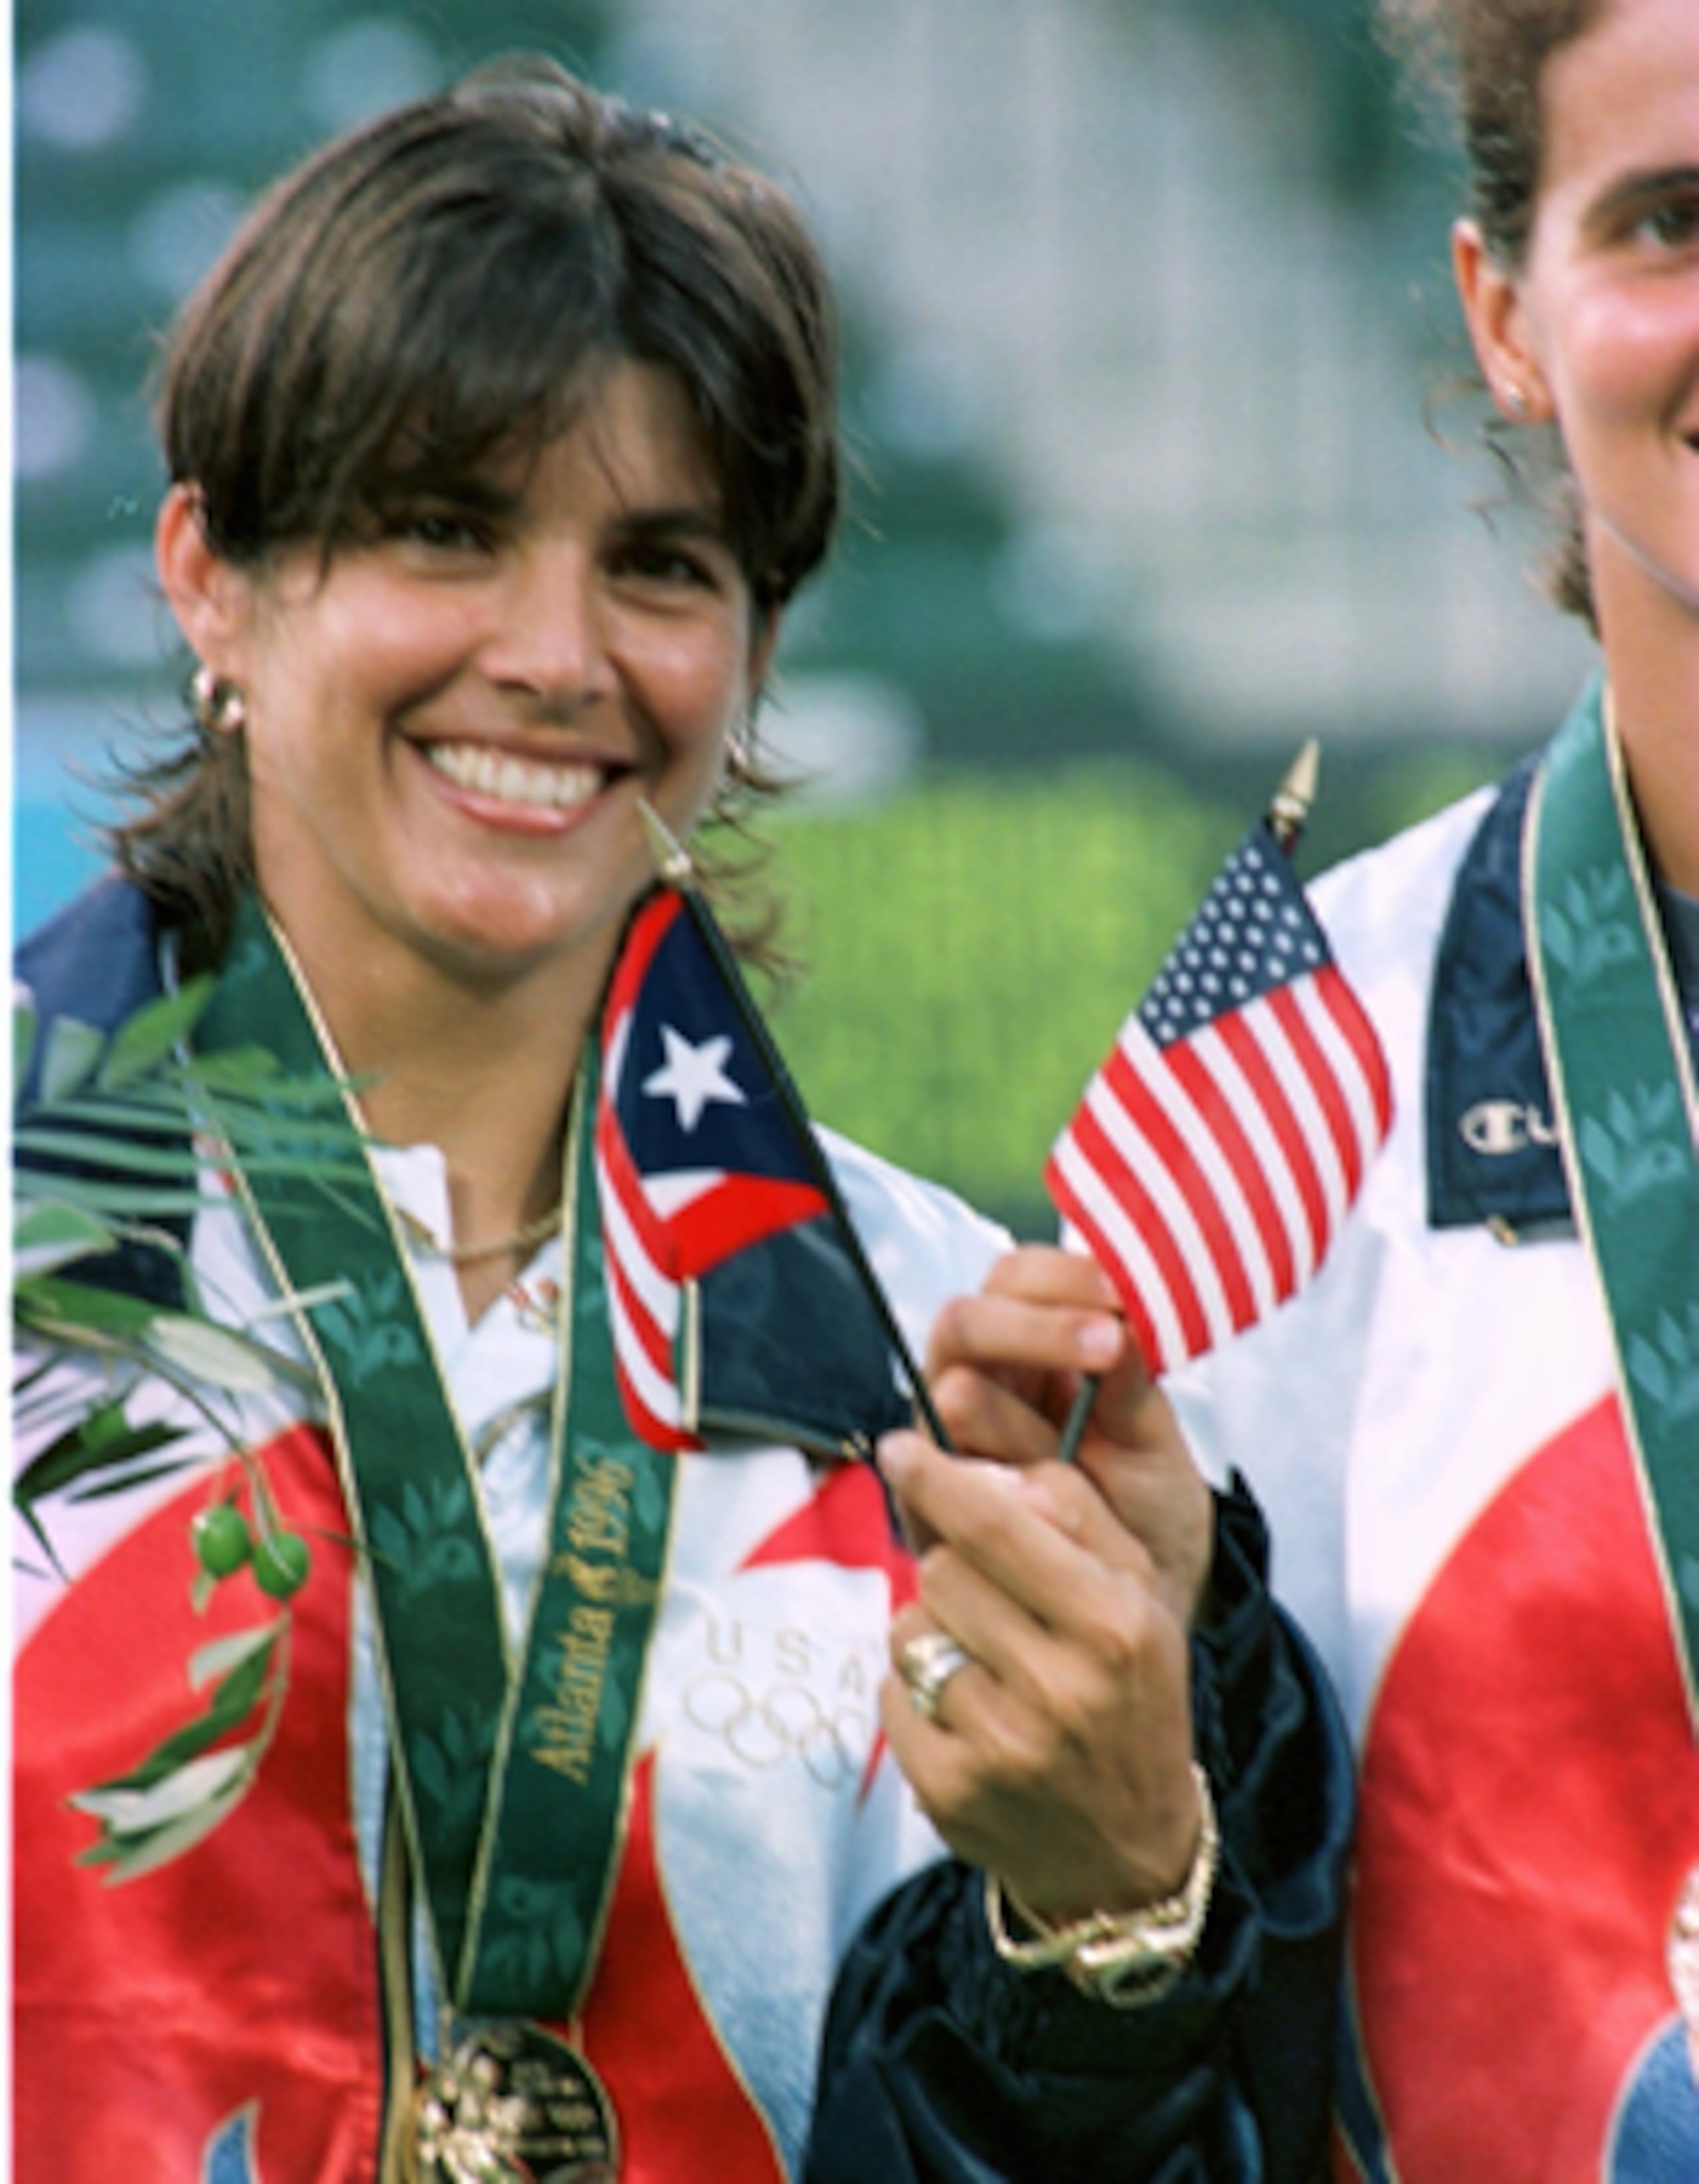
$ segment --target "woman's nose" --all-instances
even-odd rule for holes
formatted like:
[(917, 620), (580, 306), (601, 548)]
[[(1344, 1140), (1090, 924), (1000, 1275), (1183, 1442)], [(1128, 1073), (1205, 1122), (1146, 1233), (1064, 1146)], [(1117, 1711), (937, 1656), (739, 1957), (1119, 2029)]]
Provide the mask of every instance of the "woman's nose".
[(549, 705), (577, 708), (613, 688), (614, 677), (608, 638), (608, 606), (593, 558), (571, 543), (536, 543), (515, 557), (503, 588), (499, 621), (487, 660), (493, 679), (526, 689)]

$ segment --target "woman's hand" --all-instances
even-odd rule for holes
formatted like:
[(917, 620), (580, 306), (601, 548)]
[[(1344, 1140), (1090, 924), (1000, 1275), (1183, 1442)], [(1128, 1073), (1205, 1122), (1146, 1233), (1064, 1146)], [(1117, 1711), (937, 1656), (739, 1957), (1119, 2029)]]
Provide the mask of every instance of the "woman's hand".
[[(880, 1458), (921, 1552), (919, 1597), (895, 1618), (882, 1708), (886, 1731), (923, 1808), (959, 1857), (1000, 1875), (1028, 1908), (1054, 1919), (1132, 1909), (1171, 1893), (1184, 1881), (1199, 1838), (1200, 1814), (1193, 1776), (1187, 1632), (1210, 1563), (1213, 1506), (1167, 1409), (1134, 1354), (1108, 1283), (1090, 1262), (1034, 1247), (1000, 1261), (980, 1295), (955, 1301), (940, 1318), (929, 1353), (929, 1375), (940, 1416), (961, 1454), (947, 1455), (916, 1433), (888, 1436)], [(905, 1646), (927, 1631), (945, 1633), (969, 1658), (943, 1685), (933, 1713), (922, 1714), (900, 1671)], [(1054, 1462), (1060, 1426), (1084, 1372), (1103, 1376), (1077, 1466)]]
[(1173, 1612), (1189, 1627), (1197, 1614), (1213, 1553), (1213, 1502), (1164, 1396), (1150, 1379), (1124, 1321), (1113, 1285), (1092, 1259), (1053, 1247), (1028, 1246), (1008, 1254), (993, 1267), (980, 1293), (952, 1300), (939, 1314), (927, 1352), (927, 1379), (941, 1419), (956, 1447), (1006, 1463), (1029, 1468), (1054, 1458), (1061, 1430), (1085, 1374), (1100, 1383), (1076, 1463), (1150, 1555), (1154, 1580)]

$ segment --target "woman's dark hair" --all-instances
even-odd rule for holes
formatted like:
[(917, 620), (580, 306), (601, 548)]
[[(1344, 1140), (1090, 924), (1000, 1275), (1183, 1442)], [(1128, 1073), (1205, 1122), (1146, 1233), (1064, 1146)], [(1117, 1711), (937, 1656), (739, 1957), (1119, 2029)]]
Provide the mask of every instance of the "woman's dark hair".
[[(1469, 210), (1490, 252), (1508, 272), (1520, 271), (1527, 257), (1543, 174), (1544, 138), (1543, 81), (1547, 62), (1600, 18), (1608, 0), (1379, 0), (1383, 36), (1418, 81), (1439, 92), (1455, 115), (1467, 167)], [(1559, 486), (1561, 535), (1548, 566), (1548, 587), (1558, 606), (1594, 621), (1591, 587), (1572, 484), (1563, 470)], [(1511, 459), (1501, 438), (1494, 440), (1495, 451), (1509, 465)]]
[[(329, 558), (376, 513), (436, 483), (452, 483), (513, 447), (539, 447), (566, 426), (610, 360), (631, 359), (671, 368), (692, 400), (730, 540), (760, 613), (780, 608), (827, 554), (839, 506), (835, 329), (829, 288), (814, 244), (784, 193), (691, 127), (599, 94), (549, 60), (526, 56), (479, 71), (450, 90), (387, 114), (331, 143), (267, 192), (174, 323), (159, 372), (155, 421), (171, 479), (194, 490), (210, 546), (234, 565), (259, 568), (276, 549), (312, 544)], [(119, 861), (173, 915), (214, 945), (250, 866), (245, 756), (240, 734), (213, 734), (200, 722), (194, 737), (135, 776), (146, 808), (113, 831)]]

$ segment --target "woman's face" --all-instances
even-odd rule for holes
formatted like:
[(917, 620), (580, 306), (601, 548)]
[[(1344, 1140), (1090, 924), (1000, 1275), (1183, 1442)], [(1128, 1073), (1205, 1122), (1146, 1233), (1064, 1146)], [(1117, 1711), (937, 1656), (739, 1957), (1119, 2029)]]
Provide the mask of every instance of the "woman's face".
[(1651, 606), (1699, 616), (1699, 9), (1693, 0), (1611, 0), (1590, 26), (1551, 57), (1541, 81), (1544, 165), (1529, 254), (1518, 275), (1494, 269), (1467, 229), (1458, 235), (1458, 273), (1482, 365), (1502, 403), (1519, 391), (1529, 417), (1555, 421), (1579, 491), (1590, 568), (1606, 634), (1621, 611)]
[(503, 982), (593, 953), (593, 976), (654, 869), (637, 808), (647, 798), (682, 836), (710, 800), (730, 733), (751, 705), (775, 632), (758, 614), (723, 527), (717, 493), (680, 382), (659, 366), (616, 363), (571, 428), (536, 458), (385, 512), (372, 537), (338, 549), (326, 572), (314, 547), (287, 552), (258, 581), (225, 571), (228, 633), (196, 649), (246, 694), (257, 874), (265, 899), (315, 975), (353, 952), (401, 949), (461, 980)]

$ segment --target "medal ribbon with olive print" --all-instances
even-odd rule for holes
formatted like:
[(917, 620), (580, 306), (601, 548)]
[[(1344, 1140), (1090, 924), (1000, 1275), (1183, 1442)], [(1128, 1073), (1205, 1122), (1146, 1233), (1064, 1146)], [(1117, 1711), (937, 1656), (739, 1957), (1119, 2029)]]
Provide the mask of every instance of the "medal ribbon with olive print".
[(1647, 1507), (1691, 1712), (1699, 1723), (1699, 1126), (1691, 1050), (1602, 688), (1594, 688), (1575, 707), (1547, 755), (1535, 789), (1524, 858), (1524, 922), (1544, 1052), (1557, 1105), (1571, 1198), (1606, 1297), (1613, 1335), (1620, 1398)]
[[(371, 1597), (413, 1869), (421, 1878), (443, 1992), (466, 2015), (567, 2018), (577, 2007), (593, 1965), (623, 1829), (627, 1762), (669, 1535), (676, 1464), (637, 1440), (626, 1424), (614, 1378), (593, 1164), (593, 1047), (582, 1070), (568, 1135), (565, 1225), (571, 1296), (560, 1312), (547, 1553), (518, 1658), (505, 1636), (495, 1553), (483, 1518), (476, 1469), (449, 1400), (387, 1204), (367, 1162), (367, 1184), (334, 1201), (310, 1181), (270, 1175), (242, 1179), (245, 1200), (279, 1279), (309, 1299), (298, 1317), (326, 1384), (333, 1440)], [(292, 1072), (338, 1067), (279, 938), (252, 900), (240, 911), (221, 980), (197, 1041), (203, 1050), (262, 1045)]]

